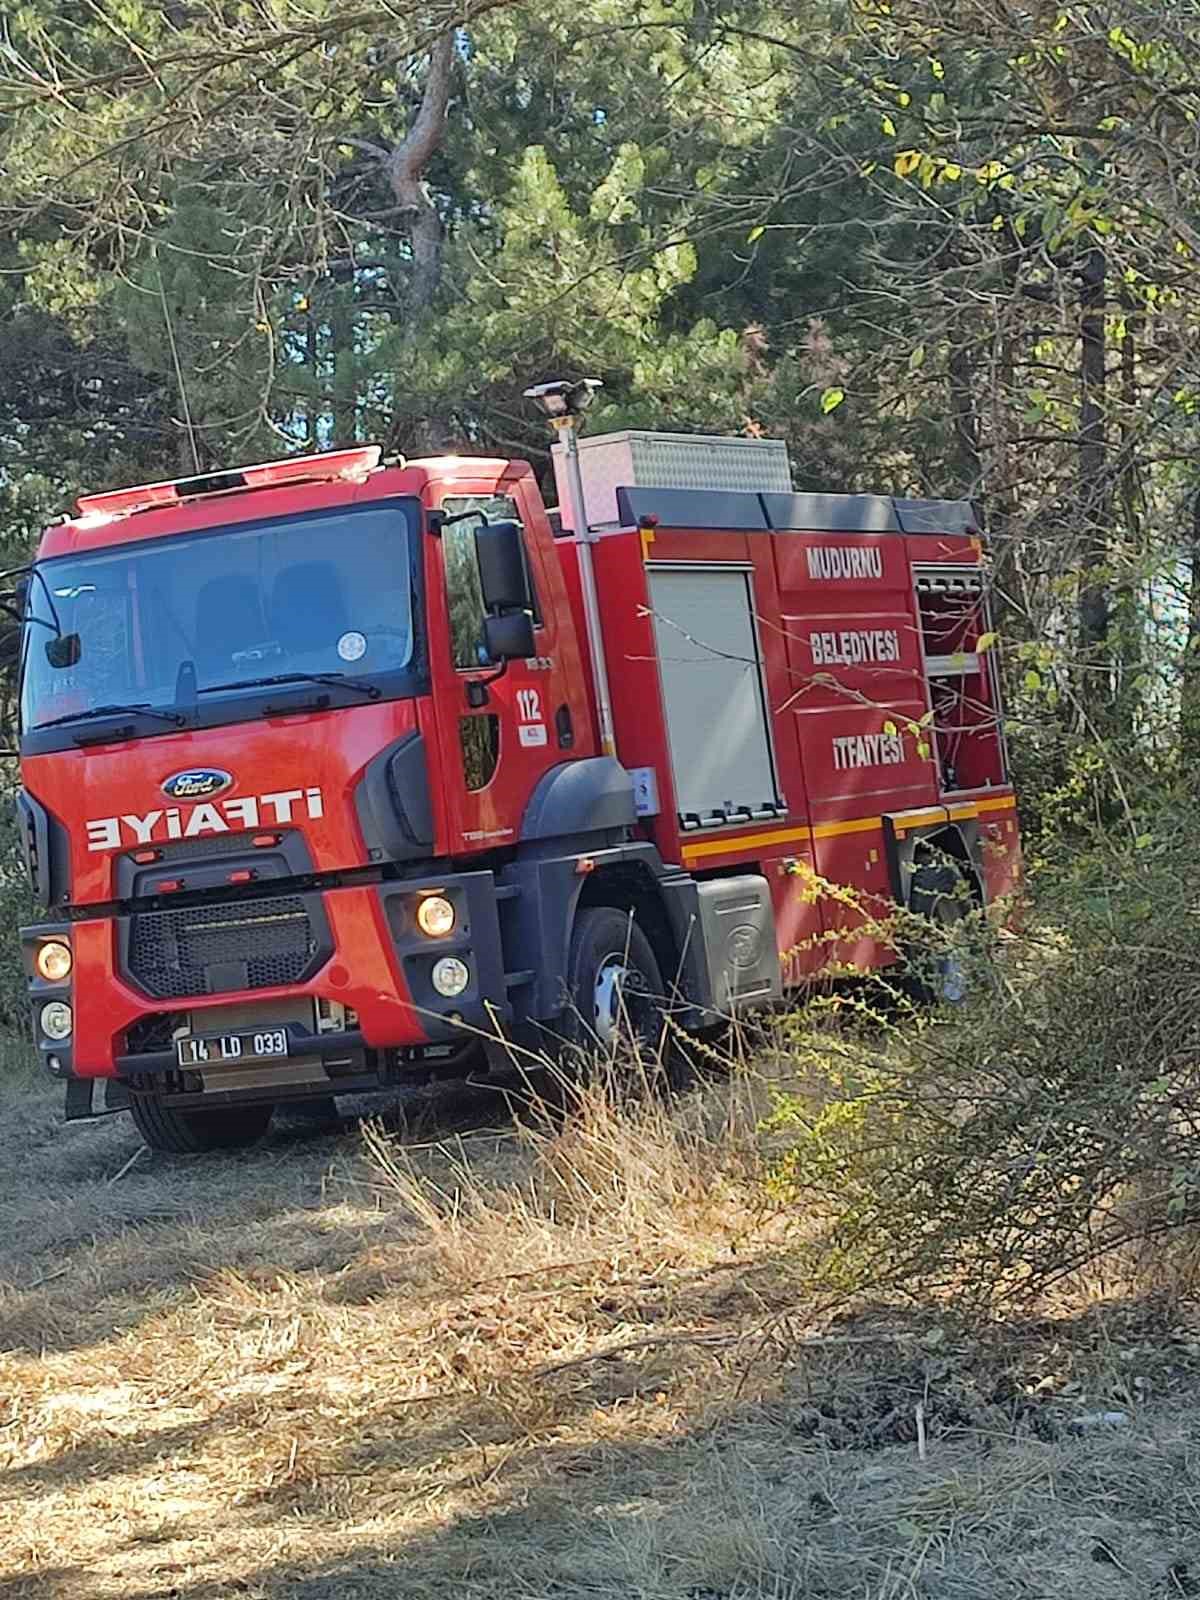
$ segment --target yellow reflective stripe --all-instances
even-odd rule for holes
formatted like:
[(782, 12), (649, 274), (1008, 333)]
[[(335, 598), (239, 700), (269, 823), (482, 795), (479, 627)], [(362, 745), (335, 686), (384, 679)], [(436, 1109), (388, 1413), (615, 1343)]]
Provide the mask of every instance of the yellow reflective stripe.
[(681, 850), (685, 863), (692, 859), (735, 852), (758, 847), (809, 840), (810, 830), (806, 827), (799, 829), (777, 830), (772, 832), (734, 837), (705, 840), (692, 845), (685, 845)]
[(818, 824), (812, 828), (813, 838), (823, 838), (874, 830), (882, 827), (882, 817), (877, 815), (872, 817), (860, 818), (838, 823)]
[[(947, 820), (947, 807), (936, 808), (910, 812), (893, 814), (892, 821), (897, 834), (901, 835), (914, 828), (943, 823)], [(964, 816), (968, 814), (965, 810), (958, 814)]]
[[(810, 828), (794, 828), (740, 836), (705, 839), (683, 846), (681, 853), (685, 864), (708, 857), (736, 853), (747, 850), (871, 831), (882, 828), (883, 816), (876, 815), (838, 822), (817, 824)], [(895, 815), (893, 819), (898, 834), (923, 826), (954, 820), (968, 820), (985, 811), (989, 812), (1016, 809), (1016, 798), (1012, 795), (970, 803), (963, 806), (949, 806)]]
[(790, 829), (733, 838), (704, 840), (692, 845), (685, 845), (682, 850), (684, 861), (756, 848), (838, 836), (876, 830), (882, 826), (882, 818), (877, 815), (834, 823), (817, 824), (811, 828)]
[(1014, 809), (1016, 805), (1015, 795), (969, 802), (961, 805), (947, 804), (945, 807), (895, 814), (893, 820), (897, 835), (902, 837), (909, 831), (947, 821), (959, 821), (977, 819), (981, 813)]

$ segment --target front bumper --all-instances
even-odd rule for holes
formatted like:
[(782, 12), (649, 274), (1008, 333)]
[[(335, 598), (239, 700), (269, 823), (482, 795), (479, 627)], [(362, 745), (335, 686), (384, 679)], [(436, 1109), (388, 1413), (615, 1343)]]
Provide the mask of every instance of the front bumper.
[[(179, 1071), (173, 1046), (131, 1051), (128, 1038), (136, 1025), (161, 1018), (167, 1038), (183, 1023), (194, 1033), (221, 1031), (221, 1008), (263, 1005), (306, 998), (331, 1002), (354, 1014), (354, 1028), (322, 1034), (289, 1021), (289, 1033), (296, 1028), (294, 1054), (324, 1059), (356, 1053), (410, 1049), (463, 1040), (464, 1033), (493, 1035), (511, 1016), (500, 944), (497, 885), (491, 872), (470, 872), (304, 891), (318, 902), (327, 933), (316, 969), (300, 983), (161, 997), (146, 993), (129, 971), (130, 916), (100, 918), (22, 929), (27, 979), (35, 1013), (35, 1040), (44, 1064), (59, 1078), (119, 1078)], [(31, 962), (38, 941), (51, 935), (70, 938), (75, 959), (69, 984), (51, 987), (37, 977)], [(436, 891), (452, 901), (457, 913), (452, 934), (432, 940), (417, 927), (414, 910), (422, 895)], [(55, 998), (67, 999), (74, 1008), (75, 1030), (65, 1045), (46, 1040), (36, 1028), (41, 1005)], [(439, 995), (432, 984), (433, 966), (445, 955), (459, 956), (471, 972), (468, 989), (452, 999)], [(198, 921), (217, 904), (252, 909), (252, 899), (193, 902)], [(219, 980), (239, 975), (214, 969)]]
[[(322, 1062), (349, 1063), (362, 1060), (368, 1046), (362, 1032), (356, 1029), (319, 1033), (295, 1022), (282, 1024), (289, 1037), (289, 1055), (279, 1060), (318, 1059)], [(123, 1055), (116, 1059), (116, 1076), (125, 1079), (171, 1074), (201, 1078), (199, 1070), (181, 1068), (174, 1048)], [(255, 1064), (264, 1075), (269, 1070), (270, 1062), (260, 1061)]]

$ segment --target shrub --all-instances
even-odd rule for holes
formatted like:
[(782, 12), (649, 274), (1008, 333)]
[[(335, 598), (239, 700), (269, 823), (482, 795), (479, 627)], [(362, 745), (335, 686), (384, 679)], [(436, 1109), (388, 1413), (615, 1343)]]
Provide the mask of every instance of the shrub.
[(29, 1047), (26, 1053), (32, 1059), (32, 1047), (29, 1043), (29, 1009), (17, 930), (21, 926), (47, 914), (35, 909), (22, 856), (13, 805), (16, 773), (14, 766), (2, 775), (0, 783), (0, 1033)]
[(884, 1290), (901, 1295), (935, 1287), (979, 1300), (1039, 1293), (1091, 1265), (1128, 1280), (1147, 1241), (1193, 1225), (1200, 1210), (1196, 1133), (1200, 1127), (1200, 869), (1195, 848), (1200, 832), (1190, 819), (1164, 819), (1157, 838), (1091, 852), (1084, 867), (1044, 885), (1026, 927), (980, 964), (989, 976), (965, 1006), (918, 1012), (884, 980), (851, 996), (826, 997), (786, 1024), (797, 1082), (779, 1096), (769, 1126), (781, 1143), (769, 1180), (776, 1197), (809, 1213), (814, 1224), (806, 1250), (813, 1279), (841, 1291)]

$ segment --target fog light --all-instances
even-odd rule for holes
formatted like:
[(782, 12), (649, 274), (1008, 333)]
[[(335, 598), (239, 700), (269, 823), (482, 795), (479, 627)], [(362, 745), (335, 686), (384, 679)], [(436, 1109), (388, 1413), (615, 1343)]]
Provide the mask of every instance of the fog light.
[(432, 971), (432, 984), (439, 994), (448, 998), (456, 997), (464, 992), (470, 981), (470, 973), (466, 963), (455, 957), (444, 957), (435, 964)]
[(455, 912), (452, 903), (442, 895), (431, 895), (424, 898), (419, 902), (416, 913), (416, 919), (421, 931), (430, 937), (437, 938), (444, 937), (452, 931), (455, 925)]
[(60, 1042), (70, 1037), (73, 1027), (73, 1017), (71, 1007), (63, 1001), (53, 1001), (43, 1006), (40, 1015), (40, 1023), (42, 1031), (48, 1038)]
[(65, 942), (50, 940), (39, 945), (35, 957), (35, 964), (38, 974), (48, 982), (61, 983), (69, 976), (73, 963), (73, 956), (70, 948)]
[(55, 1076), (64, 1076), (66, 1070), (63, 1058), (56, 1054), (51, 1053), (47, 1058), (47, 1067), (51, 1074)]

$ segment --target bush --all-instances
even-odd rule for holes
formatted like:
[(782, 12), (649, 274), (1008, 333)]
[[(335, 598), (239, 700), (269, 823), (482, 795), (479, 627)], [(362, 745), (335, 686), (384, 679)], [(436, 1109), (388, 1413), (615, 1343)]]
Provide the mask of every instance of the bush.
[(18, 928), (48, 914), (35, 908), (22, 855), (13, 805), (16, 773), (14, 763), (0, 781), (0, 1034), (19, 1039), (32, 1059), (32, 1047), (29, 1043), (29, 1007), (18, 936)]
[(1045, 885), (1024, 931), (1005, 939), (967, 1005), (918, 1013), (882, 981), (851, 997), (826, 998), (787, 1025), (798, 1084), (779, 1097), (769, 1125), (782, 1142), (770, 1179), (775, 1196), (810, 1213), (814, 1225), (806, 1248), (813, 1280), (842, 1291), (884, 1290), (903, 1295), (936, 1287), (980, 1300), (1039, 1293), (1097, 1263), (1108, 1276), (1137, 1274), (1147, 1241), (1192, 1226), (1200, 1213), (1200, 1082), (1196, 1073), (1200, 1046), (1200, 831), (1189, 817), (1162, 821), (1158, 838), (1092, 851), (1084, 866)]

